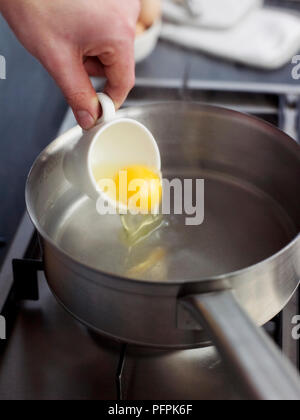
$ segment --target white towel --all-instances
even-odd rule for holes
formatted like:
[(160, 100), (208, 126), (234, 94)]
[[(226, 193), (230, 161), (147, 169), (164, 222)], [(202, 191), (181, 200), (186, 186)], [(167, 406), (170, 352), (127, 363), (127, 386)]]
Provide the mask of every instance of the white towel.
[(177, 25), (165, 23), (163, 26), (161, 37), (187, 47), (196, 49), (252, 66), (268, 69), (275, 69), (280, 67), (290, 61), (292, 57), (300, 51), (300, 17), (289, 12), (285, 12), (281, 9), (263, 8), (251, 12), (249, 16), (232, 28), (228, 30), (217, 30), (198, 28), (182, 25)]
[(175, 23), (177, 23), (189, 26), (198, 26), (207, 28), (222, 29), (227, 29), (235, 25), (254, 9), (261, 8), (263, 4), (263, 0), (193, 0), (198, 2), (201, 13), (198, 17), (192, 17), (188, 10), (184, 5), (184, 0), (163, 0), (163, 12), (164, 18)]

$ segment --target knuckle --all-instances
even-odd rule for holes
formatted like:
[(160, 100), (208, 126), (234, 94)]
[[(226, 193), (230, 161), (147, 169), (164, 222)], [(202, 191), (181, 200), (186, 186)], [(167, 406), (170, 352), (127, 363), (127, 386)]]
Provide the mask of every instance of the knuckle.
[(135, 26), (134, 22), (129, 21), (126, 26), (126, 30), (130, 38), (134, 38), (135, 36), (136, 28), (136, 24)]
[(103, 52), (102, 52), (100, 56), (99, 56), (103, 65), (113, 65), (116, 60), (116, 53), (115, 48), (108, 48)]
[(126, 18), (123, 18), (122, 26), (123, 30), (124, 38), (132, 40), (135, 36), (136, 28), (136, 24), (135, 20)]

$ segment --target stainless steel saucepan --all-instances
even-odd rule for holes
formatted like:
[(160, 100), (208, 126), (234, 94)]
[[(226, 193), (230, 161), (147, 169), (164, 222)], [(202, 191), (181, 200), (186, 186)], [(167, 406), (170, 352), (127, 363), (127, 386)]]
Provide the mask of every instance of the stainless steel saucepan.
[(97, 332), (118, 340), (139, 345), (175, 349), (209, 345), (212, 339), (250, 398), (267, 399), (300, 399), (300, 388), (298, 375), (262, 331), (255, 325), (263, 325), (281, 311), (297, 288), (300, 276), (300, 146), (277, 128), (252, 117), (220, 108), (188, 103), (165, 103), (120, 111), (122, 116), (136, 119), (150, 129), (157, 141), (161, 152), (164, 177), (205, 179), (205, 222), (199, 226), (185, 226), (182, 215), (170, 217), (168, 225), (158, 230), (146, 241), (129, 250), (122, 238), (122, 230), (119, 216), (99, 216), (94, 202), (77, 191), (65, 179), (62, 166), (65, 151), (81, 136), (81, 129), (77, 126), (53, 142), (37, 159), (28, 178), (26, 197), (28, 211), (41, 237), (47, 281), (58, 301), (76, 318)]

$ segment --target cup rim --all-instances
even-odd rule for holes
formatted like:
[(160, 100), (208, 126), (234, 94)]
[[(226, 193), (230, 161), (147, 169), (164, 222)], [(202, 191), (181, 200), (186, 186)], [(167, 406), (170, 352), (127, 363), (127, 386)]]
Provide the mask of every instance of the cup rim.
[(100, 124), (99, 128), (94, 134), (91, 142), (89, 147), (87, 159), (87, 165), (89, 177), (95, 190), (99, 197), (98, 198), (102, 197), (112, 206), (118, 210), (124, 211), (129, 209), (126, 205), (119, 202), (113, 200), (104, 192), (99, 188), (95, 179), (93, 175), (91, 163), (91, 156), (92, 150), (99, 135), (104, 132), (108, 129), (113, 125), (123, 122), (130, 123), (141, 128), (148, 136), (151, 141), (156, 153), (156, 155), (158, 158), (158, 168), (154, 168), (160, 172), (161, 172), (161, 158), (159, 149), (156, 141), (153, 135), (149, 129), (141, 123), (133, 119), (129, 118), (124, 118), (116, 118), (109, 122)]

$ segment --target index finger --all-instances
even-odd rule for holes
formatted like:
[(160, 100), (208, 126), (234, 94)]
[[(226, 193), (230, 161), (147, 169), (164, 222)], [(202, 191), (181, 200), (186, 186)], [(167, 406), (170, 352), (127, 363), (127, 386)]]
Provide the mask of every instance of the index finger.
[(134, 46), (134, 38), (124, 43), (119, 44), (117, 48), (101, 55), (99, 59), (103, 65), (104, 71), (107, 81), (105, 88), (105, 93), (109, 95), (115, 104), (117, 109), (122, 105), (135, 83), (135, 69)]

